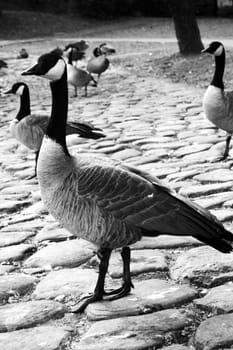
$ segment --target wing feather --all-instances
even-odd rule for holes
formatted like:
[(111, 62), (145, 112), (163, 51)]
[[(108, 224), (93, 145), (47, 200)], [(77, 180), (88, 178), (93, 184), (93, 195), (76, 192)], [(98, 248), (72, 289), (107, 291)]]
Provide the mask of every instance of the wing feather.
[[(111, 213), (115, 218), (148, 233), (153, 232), (174, 235), (191, 235), (213, 246), (218, 243), (211, 244), (213, 239), (227, 239), (233, 241), (233, 235), (224, 229), (223, 225), (211, 214), (206, 210), (186, 199), (180, 196), (168, 188), (160, 181), (156, 178), (138, 169), (124, 165), (125, 166), (116, 166), (97, 164), (86, 168), (79, 180), (79, 192), (81, 196), (90, 196), (94, 198), (100, 208), (105, 212)], [(230, 249), (228, 244), (219, 244), (219, 249)]]

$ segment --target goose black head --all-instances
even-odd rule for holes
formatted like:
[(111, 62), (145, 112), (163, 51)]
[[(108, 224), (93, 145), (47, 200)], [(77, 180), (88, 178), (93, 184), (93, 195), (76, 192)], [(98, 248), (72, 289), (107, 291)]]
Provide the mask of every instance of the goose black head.
[(22, 95), (25, 88), (27, 88), (27, 84), (23, 82), (18, 82), (14, 83), (10, 89), (4, 91), (3, 93), (6, 94), (11, 94), (20, 95), (20, 96)]
[(96, 58), (97, 57), (102, 55), (102, 52), (100, 48), (98, 47), (97, 47), (93, 50), (93, 54)]
[(59, 80), (62, 76), (64, 72), (66, 67), (65, 62), (61, 56), (53, 52), (53, 53), (49, 52), (51, 53), (44, 54), (39, 57), (37, 63), (27, 70), (23, 72), (22, 71), (22, 75), (34, 75), (43, 77), (53, 81)]
[(99, 45), (99, 47), (101, 50), (102, 54), (109, 55), (115, 54), (116, 52), (116, 50), (111, 46), (106, 43), (103, 43)]
[(224, 50), (224, 47), (222, 43), (217, 41), (214, 41), (210, 43), (208, 47), (202, 50), (202, 53), (207, 53), (211, 54), (215, 56), (220, 56)]

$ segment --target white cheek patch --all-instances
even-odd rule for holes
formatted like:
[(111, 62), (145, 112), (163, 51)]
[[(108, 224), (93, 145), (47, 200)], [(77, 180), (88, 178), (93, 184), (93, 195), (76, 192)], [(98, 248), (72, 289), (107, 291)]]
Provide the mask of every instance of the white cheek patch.
[(61, 58), (56, 64), (56, 65), (51, 68), (44, 76), (46, 78), (50, 80), (56, 80), (60, 79), (62, 75), (64, 72), (65, 67), (65, 63)]
[(24, 90), (24, 86), (22, 85), (17, 89), (16, 94), (17, 95), (21, 96), (22, 95)]
[(215, 56), (220, 56), (222, 54), (223, 50), (223, 46), (222, 45), (220, 46), (219, 47), (214, 53)]

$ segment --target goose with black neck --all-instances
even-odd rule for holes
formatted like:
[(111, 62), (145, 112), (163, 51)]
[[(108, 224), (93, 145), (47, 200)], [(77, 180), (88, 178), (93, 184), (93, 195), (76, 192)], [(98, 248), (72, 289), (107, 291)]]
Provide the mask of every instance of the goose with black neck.
[(223, 79), (225, 67), (225, 50), (224, 46), (221, 42), (215, 41), (210, 43), (208, 47), (201, 51), (204, 53), (209, 53), (215, 57), (215, 68), (213, 77), (210, 84), (206, 90), (203, 99), (203, 110), (208, 120), (209, 120), (218, 128), (224, 130), (227, 134), (226, 139), (226, 143), (224, 153), (220, 160), (224, 160), (228, 157), (230, 145), (231, 140), (233, 131), (233, 91), (225, 91)]
[[(96, 247), (100, 260), (98, 277), (95, 289), (93, 294), (83, 298), (71, 311), (80, 312), (84, 310), (86, 306), (92, 302), (104, 299), (113, 300), (123, 297), (129, 294), (133, 286), (130, 273), (130, 245), (139, 240), (144, 236), (156, 236), (161, 234), (178, 235), (190, 235), (224, 253), (228, 253), (232, 251), (233, 234), (225, 229), (219, 220), (206, 210), (177, 194), (151, 175), (138, 169), (108, 158), (91, 156), (80, 153), (75, 156), (71, 155), (66, 145), (65, 132), (68, 105), (67, 68), (63, 59), (56, 55), (46, 54), (39, 57), (37, 64), (22, 74), (27, 75), (36, 75), (49, 78), (52, 95), (52, 110), (50, 120), (43, 140), (38, 162), (38, 177), (43, 201), (52, 215), (69, 231), (77, 236), (93, 243)], [(104, 288), (106, 275), (112, 250), (120, 248), (123, 262), (123, 283), (121, 287), (108, 293)]]

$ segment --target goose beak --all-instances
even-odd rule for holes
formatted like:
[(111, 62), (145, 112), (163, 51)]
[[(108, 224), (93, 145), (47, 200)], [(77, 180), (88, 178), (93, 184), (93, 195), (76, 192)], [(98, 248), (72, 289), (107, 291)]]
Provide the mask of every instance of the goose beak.
[(40, 68), (38, 64), (36, 64), (34, 65), (27, 70), (22, 72), (21, 75), (42, 75)]
[(13, 93), (13, 92), (11, 88), (10, 89), (2, 91), (2, 94), (9, 94)]
[(208, 47), (202, 50), (201, 49), (201, 53), (212, 53), (210, 51), (210, 47)]

